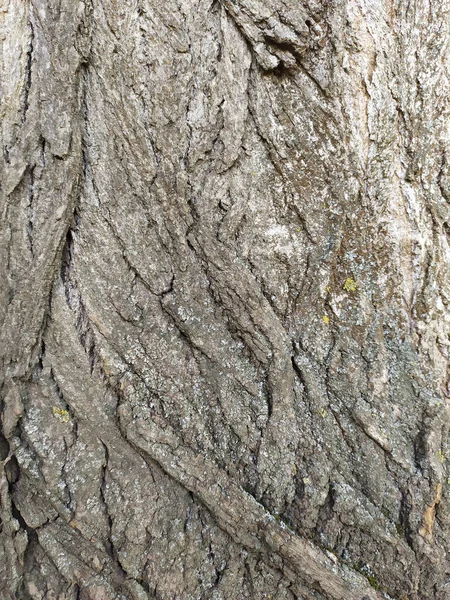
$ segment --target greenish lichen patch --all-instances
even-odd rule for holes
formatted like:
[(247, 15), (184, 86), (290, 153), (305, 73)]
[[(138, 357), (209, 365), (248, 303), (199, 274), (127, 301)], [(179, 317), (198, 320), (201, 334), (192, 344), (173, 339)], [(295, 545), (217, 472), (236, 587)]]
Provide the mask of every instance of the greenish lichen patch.
[(350, 278), (347, 278), (343, 286), (343, 289), (348, 292), (354, 292), (357, 290), (358, 286), (355, 280), (349, 277)]
[(68, 411), (67, 410), (61, 409), (55, 406), (52, 406), (52, 413), (54, 417), (58, 420), (63, 423), (68, 423), (70, 420), (70, 415)]
[(380, 590), (380, 585), (377, 580), (370, 566), (366, 564), (363, 565), (355, 563), (353, 567), (356, 571), (364, 576), (367, 580), (372, 588), (376, 590)]

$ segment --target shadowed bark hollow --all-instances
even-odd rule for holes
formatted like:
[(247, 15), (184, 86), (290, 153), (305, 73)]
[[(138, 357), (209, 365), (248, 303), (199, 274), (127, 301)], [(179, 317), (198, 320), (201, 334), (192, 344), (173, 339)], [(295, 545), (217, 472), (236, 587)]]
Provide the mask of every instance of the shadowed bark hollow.
[(450, 599), (449, 424), (450, 225), (449, 142), (450, 0), (4, 0), (0, 1), (2, 155), (0, 230), (0, 600), (446, 600)]

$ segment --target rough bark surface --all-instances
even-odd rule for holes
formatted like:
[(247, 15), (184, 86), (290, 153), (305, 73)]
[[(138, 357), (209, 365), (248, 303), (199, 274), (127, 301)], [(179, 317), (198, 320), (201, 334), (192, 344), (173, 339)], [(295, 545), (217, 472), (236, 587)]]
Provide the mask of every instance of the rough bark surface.
[(0, 267), (0, 411), (0, 600), (195, 600), (377, 600), (446, 600), (450, 597), (449, 402), (450, 247), (449, 118), (450, 0), (1, 0), (2, 149)]

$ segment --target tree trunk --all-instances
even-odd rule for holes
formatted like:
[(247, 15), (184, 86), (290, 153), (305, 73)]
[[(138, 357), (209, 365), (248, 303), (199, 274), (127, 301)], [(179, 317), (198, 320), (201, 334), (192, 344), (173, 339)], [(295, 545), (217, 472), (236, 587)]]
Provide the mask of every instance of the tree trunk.
[(377, 600), (446, 600), (450, 597), (449, 402), (450, 247), (449, 118), (450, 0), (83, 0), (1, 0), (3, 160), (0, 253), (0, 363), (2, 431), (0, 438), (0, 600), (195, 600)]

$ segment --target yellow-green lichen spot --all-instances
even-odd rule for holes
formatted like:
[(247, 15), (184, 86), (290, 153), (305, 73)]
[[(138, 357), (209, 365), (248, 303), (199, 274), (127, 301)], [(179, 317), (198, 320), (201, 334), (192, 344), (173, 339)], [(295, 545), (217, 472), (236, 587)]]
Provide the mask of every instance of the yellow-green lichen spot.
[(70, 419), (70, 415), (68, 411), (63, 409), (61, 409), (55, 406), (52, 406), (52, 412), (53, 416), (61, 422), (66, 423), (68, 423)]
[(347, 278), (343, 286), (343, 289), (348, 292), (354, 292), (356, 291), (358, 286), (357, 285), (356, 281), (351, 278)]

